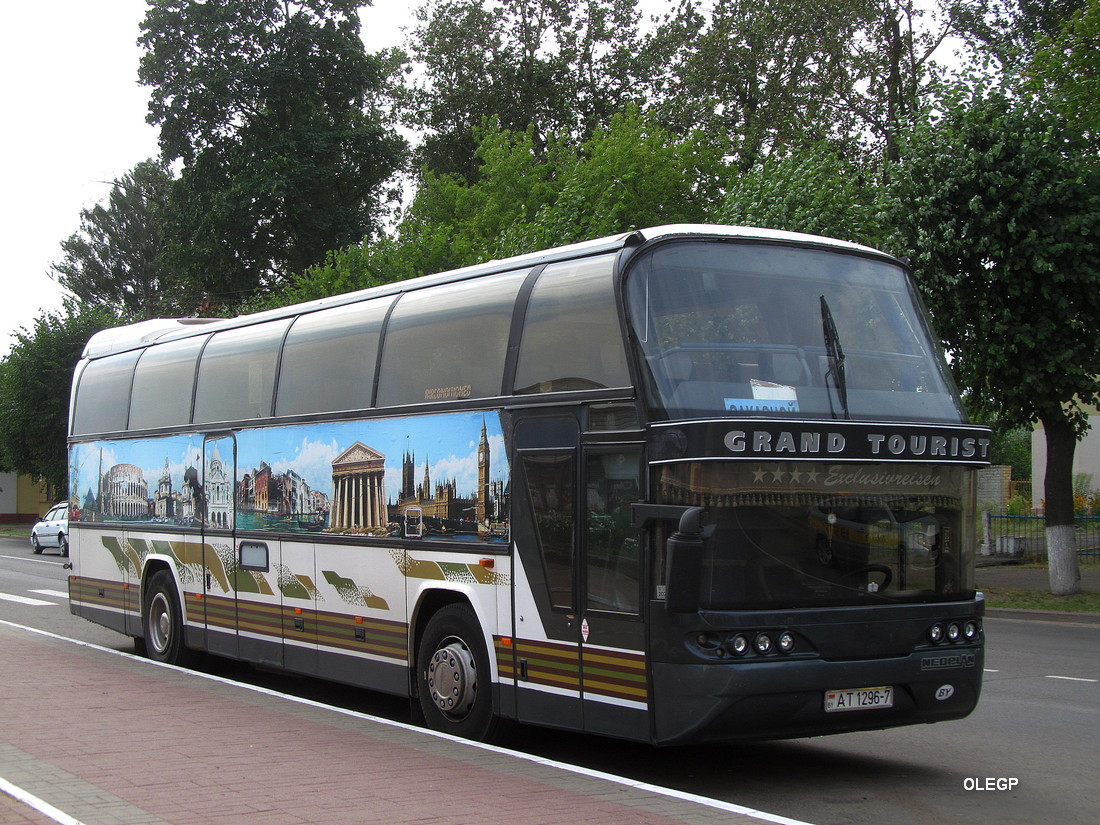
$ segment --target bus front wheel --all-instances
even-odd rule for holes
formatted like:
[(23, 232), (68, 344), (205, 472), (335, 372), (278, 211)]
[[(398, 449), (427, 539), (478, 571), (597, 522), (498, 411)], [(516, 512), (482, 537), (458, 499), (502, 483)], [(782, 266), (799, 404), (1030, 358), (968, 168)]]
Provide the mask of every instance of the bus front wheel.
[(442, 608), (432, 616), (426, 627), (418, 649), (417, 664), (419, 704), (429, 728), (461, 737), (483, 741), (493, 737), (498, 722), (493, 712), (489, 660), (478, 622), (472, 610), (465, 605), (453, 604)]
[(146, 655), (153, 660), (173, 665), (186, 666), (192, 663), (195, 655), (185, 646), (182, 610), (175, 582), (168, 570), (160, 570), (150, 578), (143, 603), (142, 622)]

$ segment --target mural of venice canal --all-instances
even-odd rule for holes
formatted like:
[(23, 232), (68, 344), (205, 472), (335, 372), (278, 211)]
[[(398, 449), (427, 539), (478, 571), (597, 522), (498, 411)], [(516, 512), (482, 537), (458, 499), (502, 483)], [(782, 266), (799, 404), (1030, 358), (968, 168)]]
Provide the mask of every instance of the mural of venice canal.
[(83, 521), (139, 523), (306, 533), (500, 542), (507, 541), (510, 477), (499, 418), (496, 413), (457, 413), (381, 420), (311, 424), (242, 430), (233, 436), (205, 439), (199, 434), (76, 444), (70, 450), (71, 511)]

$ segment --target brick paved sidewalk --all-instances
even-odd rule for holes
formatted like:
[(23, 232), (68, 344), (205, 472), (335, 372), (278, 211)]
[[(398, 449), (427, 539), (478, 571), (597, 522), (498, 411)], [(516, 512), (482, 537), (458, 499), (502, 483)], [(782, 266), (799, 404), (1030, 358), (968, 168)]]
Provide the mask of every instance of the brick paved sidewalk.
[[(289, 699), (0, 624), (0, 777), (86, 825), (452, 825), (675, 825), (743, 825), (792, 820), (706, 804), (512, 754), (430, 735), (423, 731)], [(6, 825), (47, 825), (55, 821), (0, 791), (0, 821)]]

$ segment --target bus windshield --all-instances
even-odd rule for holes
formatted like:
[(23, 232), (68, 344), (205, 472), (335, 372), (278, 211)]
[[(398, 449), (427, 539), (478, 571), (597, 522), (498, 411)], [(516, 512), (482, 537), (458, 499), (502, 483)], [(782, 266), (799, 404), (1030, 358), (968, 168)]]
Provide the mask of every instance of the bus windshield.
[(973, 500), (972, 474), (962, 468), (937, 465), (859, 465), (818, 462), (762, 462), (694, 461), (661, 466), (658, 485), (661, 504), (705, 506), (709, 522), (716, 527), (702, 571), (702, 607), (715, 610), (796, 608), (953, 600), (973, 597), (971, 544)]
[(634, 339), (640, 344), (647, 395), (655, 419), (673, 420), (726, 414), (792, 418), (955, 423), (965, 421), (941, 359), (933, 346), (917, 298), (902, 267), (889, 261), (837, 251), (761, 244), (698, 240), (665, 243), (640, 256), (627, 274), (626, 297)]

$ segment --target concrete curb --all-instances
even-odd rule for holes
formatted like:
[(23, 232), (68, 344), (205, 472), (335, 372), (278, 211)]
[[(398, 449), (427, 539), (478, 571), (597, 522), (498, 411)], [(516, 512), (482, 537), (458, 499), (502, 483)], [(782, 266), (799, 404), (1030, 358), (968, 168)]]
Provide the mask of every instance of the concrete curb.
[(1090, 624), (1100, 625), (1100, 613), (1087, 612), (1057, 611), (1050, 611), (1004, 608), (991, 608), (987, 607), (985, 611), (985, 617), (1035, 621), (1047, 621), (1065, 623)]

